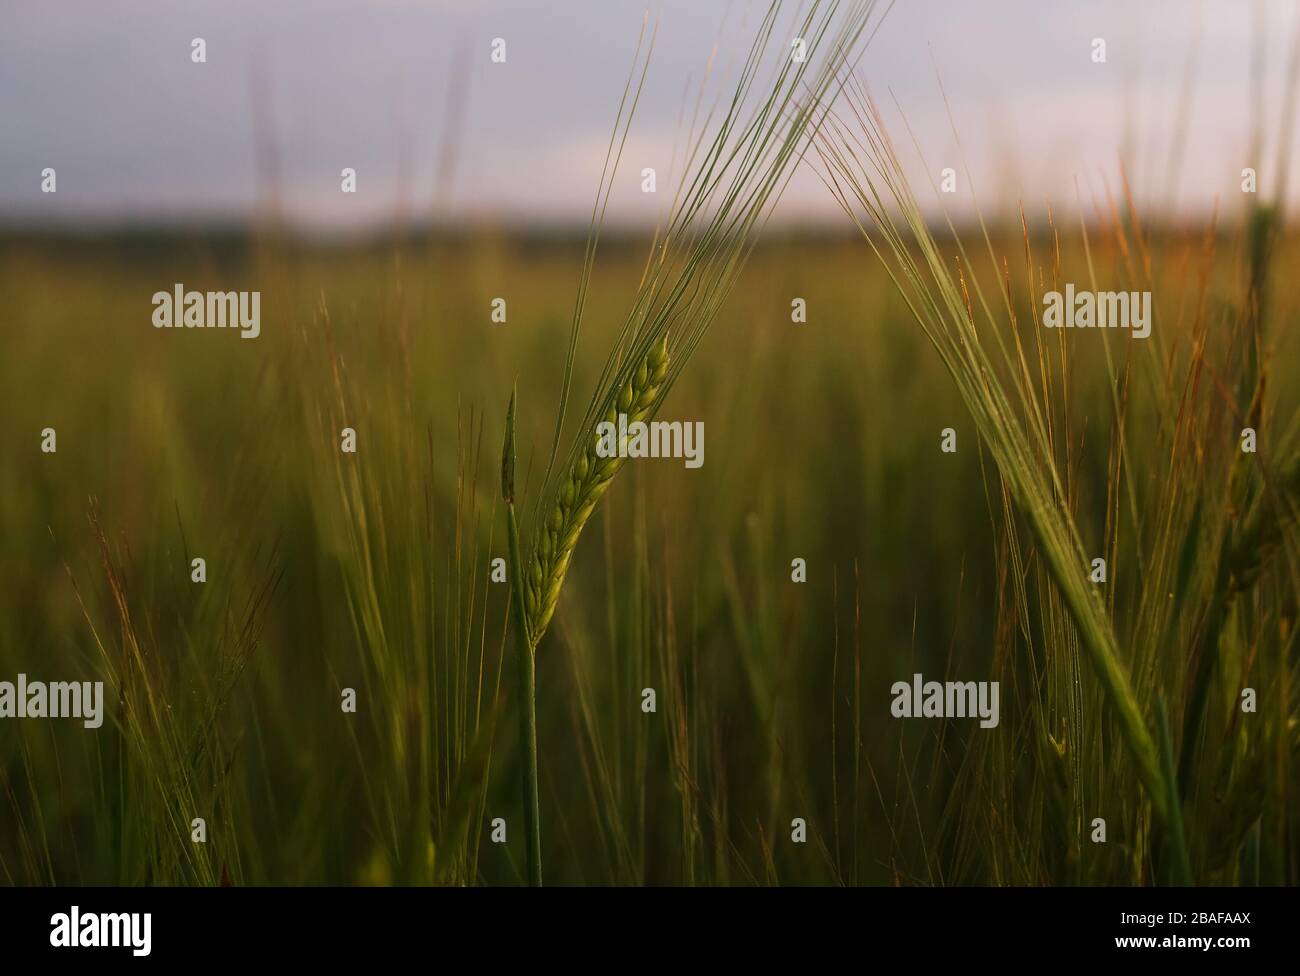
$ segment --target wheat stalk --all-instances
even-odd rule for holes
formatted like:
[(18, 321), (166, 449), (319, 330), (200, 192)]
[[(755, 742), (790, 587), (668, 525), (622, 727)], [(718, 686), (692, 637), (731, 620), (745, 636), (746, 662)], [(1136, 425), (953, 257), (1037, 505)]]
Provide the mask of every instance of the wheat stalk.
[[(579, 535), (624, 460), (623, 442), (612, 457), (602, 457), (598, 446), (601, 439), (594, 434), (563, 480), (552, 513), (540, 524), (526, 583), (512, 588), (519, 648), (517, 656), (518, 680), (522, 702), (520, 734), (524, 760), (525, 819), (529, 884), (541, 885), (541, 868), (535, 696), (535, 649), (551, 618)], [(604, 420), (617, 424), (619, 414), (626, 415), (629, 424), (651, 416), (668, 373), (669, 357), (666, 334), (644, 357), (631, 377), (619, 387)], [(502, 495), (506, 504), (508, 541), (512, 577), (517, 581), (522, 578), (522, 562), (514, 503), (515, 427), (515, 396), (513, 392), (508, 407), (502, 465)]]
[(580, 533), (623, 462), (623, 444), (609, 457), (601, 457), (597, 432), (600, 422), (643, 422), (652, 417), (729, 294), (762, 226), (838, 92), (842, 69), (852, 66), (851, 55), (868, 24), (875, 0), (853, 0), (840, 20), (838, 0), (814, 0), (795, 21), (796, 36), (807, 40), (806, 58), (796, 61), (780, 47), (775, 77), (752, 106), (749, 99), (758, 71), (776, 36), (780, 0), (774, 0), (762, 21), (736, 87), (711, 140), (704, 137), (708, 124), (692, 135), (683, 174), (666, 227), (656, 232), (640, 287), (610, 353), (564, 466), (554, 473), (565, 420), (576, 348), (602, 218), (644, 76), (635, 86), (633, 69), (614, 128), (595, 208), (569, 341), (554, 440), (538, 498), (532, 548), (525, 557), (520, 550), (514, 504), (514, 398), (508, 414), (502, 485), (510, 533), (512, 601), (515, 606), (530, 882), (540, 884), (535, 701), (535, 652), (552, 619)]
[[(886, 268), (912, 314), (939, 353), (997, 466), (1041, 545), (1047, 568), (1070, 612), (1155, 813), (1181, 839), (1177, 793), (1135, 693), (1104, 601), (1085, 579), (1086, 556), (1054, 463), (1042, 413), (1023, 378), (1029, 372), (1022, 353), (1014, 359), (996, 328), (991, 333), (1006, 363), (1012, 396), (1007, 393), (977, 325), (977, 309), (992, 323), (999, 319), (986, 300), (954, 228), (948, 222), (962, 258), (955, 272), (949, 267), (924, 218), (876, 106), (864, 88), (845, 89), (856, 127), (832, 118), (818, 144), (823, 180)], [(875, 236), (865, 227), (859, 208), (875, 228)], [(1014, 408), (1012, 395), (1023, 406), (1021, 414)], [(994, 249), (986, 233), (984, 238), (991, 257)]]

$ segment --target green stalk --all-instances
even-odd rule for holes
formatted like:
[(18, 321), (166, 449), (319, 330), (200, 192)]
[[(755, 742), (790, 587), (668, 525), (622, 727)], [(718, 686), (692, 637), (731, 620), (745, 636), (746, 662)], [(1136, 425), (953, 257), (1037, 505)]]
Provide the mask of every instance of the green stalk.
[(523, 800), (527, 849), (527, 878), (530, 886), (540, 886), (542, 882), (541, 861), (534, 647), (529, 631), (524, 593), (524, 578), (517, 522), (514, 507), (514, 474), (515, 394), (514, 390), (508, 407), (502, 465), (502, 489), (507, 511), (510, 576), (516, 625), (516, 653), (520, 724), (520, 753), (523, 770)]
[(1165, 822), (1173, 858), (1173, 875), (1178, 885), (1192, 885), (1194, 881), (1184, 828), (1182, 806), (1174, 767), (1173, 750), (1166, 703), (1163, 693), (1157, 696), (1157, 730), (1163, 775), (1167, 792), (1166, 800), (1168, 812)]

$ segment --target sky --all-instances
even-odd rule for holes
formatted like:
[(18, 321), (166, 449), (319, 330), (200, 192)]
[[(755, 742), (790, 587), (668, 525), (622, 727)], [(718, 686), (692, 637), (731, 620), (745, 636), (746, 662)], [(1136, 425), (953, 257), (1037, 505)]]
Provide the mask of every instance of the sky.
[[(704, 90), (707, 103), (730, 90), (767, 3), (763, 0), (218, 0), (6, 0), (0, 7), (0, 224), (109, 224), (242, 219), (273, 201), (290, 221), (319, 228), (369, 228), (401, 217), (514, 224), (587, 223), (613, 121), (646, 13), (657, 32), (650, 70), (609, 209), (613, 221), (652, 221), (669, 202), (684, 96), (695, 97), (715, 46), (718, 53)], [(923, 154), (913, 163), (918, 178), (949, 165), (963, 175), (946, 205), (959, 215), (974, 207), (1089, 208), (1120, 190), (1122, 158), (1137, 199), (1150, 208), (1197, 214), (1241, 203), (1241, 169), (1256, 168), (1261, 193), (1271, 196), (1284, 176), (1276, 170), (1287, 66), (1300, 20), (1300, 4), (1279, 0), (895, 0), (862, 58), (859, 75), (890, 112), (890, 129), (905, 143), (904, 116)], [(837, 208), (812, 171), (798, 173), (777, 208), (778, 221), (833, 221)], [(1262, 36), (1263, 148), (1253, 149), (1252, 55)], [(1293, 160), (1285, 185), (1292, 202), (1300, 192), (1300, 167)], [(641, 171), (654, 167), (660, 193), (642, 193)], [(357, 193), (340, 192), (344, 167), (356, 169)], [(41, 193), (42, 170), (56, 170), (57, 193)], [(206, 42), (206, 63), (191, 61), (193, 38)], [(505, 63), (490, 59), (495, 38), (505, 40)], [(1096, 37), (1106, 41), (1106, 62), (1092, 60)]]

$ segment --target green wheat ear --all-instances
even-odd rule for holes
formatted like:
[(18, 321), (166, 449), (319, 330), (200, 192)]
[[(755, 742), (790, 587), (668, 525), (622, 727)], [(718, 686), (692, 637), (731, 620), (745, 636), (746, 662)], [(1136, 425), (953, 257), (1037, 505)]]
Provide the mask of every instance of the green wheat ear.
[[(579, 454), (566, 477), (560, 481), (555, 504), (539, 526), (529, 566), (525, 599), (530, 638), (534, 647), (539, 642), (553, 615), (577, 539), (599, 500), (624, 462), (622, 456), (601, 457), (598, 452), (600, 438), (593, 426), (585, 451)], [(602, 420), (617, 424), (619, 414), (626, 414), (629, 424), (647, 419), (652, 413), (668, 371), (669, 358), (666, 333), (649, 352), (617, 392)]]

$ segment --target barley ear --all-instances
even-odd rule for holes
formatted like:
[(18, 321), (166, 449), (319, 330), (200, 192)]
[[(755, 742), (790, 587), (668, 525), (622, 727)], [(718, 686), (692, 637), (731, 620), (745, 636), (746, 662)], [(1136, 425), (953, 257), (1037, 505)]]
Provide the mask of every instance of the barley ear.
[[(559, 482), (554, 501), (538, 527), (525, 594), (529, 629), (534, 647), (539, 642), (553, 616), (571, 557), (579, 536), (599, 500), (623, 463), (622, 448), (611, 457), (602, 457), (599, 451), (600, 438), (596, 429), (583, 432), (584, 444), (566, 476)], [(666, 333), (654, 344), (634, 370), (611, 390), (606, 400), (611, 404), (600, 419), (617, 425), (619, 414), (626, 415), (629, 424), (645, 420), (653, 414), (668, 372), (669, 358)]]

